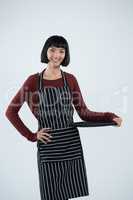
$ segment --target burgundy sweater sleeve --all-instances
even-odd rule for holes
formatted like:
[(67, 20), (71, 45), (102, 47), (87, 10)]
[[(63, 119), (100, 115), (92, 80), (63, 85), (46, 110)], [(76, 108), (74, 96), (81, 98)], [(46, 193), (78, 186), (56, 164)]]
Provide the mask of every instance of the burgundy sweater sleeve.
[(37, 134), (32, 132), (28, 128), (23, 122), (19, 116), (18, 111), (19, 113), (20, 108), (21, 108), (25, 101), (28, 101), (29, 89), (30, 89), (29, 87), (31, 83), (31, 80), (33, 75), (32, 75), (30, 76), (29, 76), (22, 86), (13, 98), (7, 108), (5, 114), (8, 119), (12, 124), (18, 131), (21, 134), (26, 138), (31, 141), (34, 142), (37, 140)]
[(80, 118), (85, 121), (94, 121), (101, 122), (99, 121), (104, 122), (111, 122), (114, 117), (119, 117), (119, 116), (111, 112), (99, 112), (91, 111), (86, 105), (83, 98), (78, 82), (75, 76), (73, 75), (73, 103), (76, 110)]

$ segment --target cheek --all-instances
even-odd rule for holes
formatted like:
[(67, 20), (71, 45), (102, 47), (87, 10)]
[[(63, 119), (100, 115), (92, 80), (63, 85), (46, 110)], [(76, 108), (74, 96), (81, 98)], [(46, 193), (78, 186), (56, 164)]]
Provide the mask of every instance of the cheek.
[(53, 56), (51, 53), (47, 53), (47, 57), (50, 58)]
[(62, 59), (66, 58), (65, 57), (65, 53), (63, 56), (62, 54)]

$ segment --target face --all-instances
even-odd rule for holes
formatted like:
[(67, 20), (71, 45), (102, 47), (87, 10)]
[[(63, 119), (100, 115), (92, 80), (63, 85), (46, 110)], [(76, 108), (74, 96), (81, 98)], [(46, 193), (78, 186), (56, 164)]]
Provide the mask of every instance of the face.
[(60, 65), (64, 59), (65, 55), (65, 49), (64, 48), (60, 48), (56, 47), (52, 46), (54, 47), (49, 47), (47, 52), (47, 56), (49, 61), (50, 62), (55, 65)]

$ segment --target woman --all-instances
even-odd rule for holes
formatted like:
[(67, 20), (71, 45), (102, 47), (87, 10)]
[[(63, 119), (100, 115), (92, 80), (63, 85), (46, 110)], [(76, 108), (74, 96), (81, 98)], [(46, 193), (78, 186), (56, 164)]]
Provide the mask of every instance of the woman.
[[(24, 137), (33, 142), (37, 142), (37, 156), (39, 177), (39, 181), (41, 200), (64, 200), (81, 196), (89, 195), (89, 191), (88, 186), (86, 170), (84, 159), (83, 151), (78, 129), (73, 126), (73, 116), (74, 110), (73, 105), (82, 120), (89, 121), (110, 122), (115, 121), (119, 127), (122, 121), (120, 117), (113, 113), (109, 112), (98, 112), (90, 111), (85, 104), (77, 80), (75, 76), (62, 70), (61, 66), (68, 66), (70, 59), (69, 48), (68, 43), (64, 37), (55, 35), (48, 38), (45, 43), (41, 53), (41, 63), (47, 63), (47, 67), (40, 73), (33, 74), (29, 76), (12, 100), (6, 111), (6, 116), (14, 126)], [(20, 109), (25, 101), (38, 121), (38, 130), (34, 133), (28, 129), (19, 116), (18, 113)]]

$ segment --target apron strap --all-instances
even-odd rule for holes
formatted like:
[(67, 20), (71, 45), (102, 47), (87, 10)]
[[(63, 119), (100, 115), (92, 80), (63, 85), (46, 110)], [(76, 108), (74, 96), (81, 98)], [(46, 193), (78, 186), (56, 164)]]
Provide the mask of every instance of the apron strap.
[(63, 78), (64, 86), (68, 85), (67, 84), (66, 78), (64, 73), (62, 69), (61, 72)]
[(42, 73), (38, 73), (38, 81), (37, 86), (38, 90), (42, 89)]

